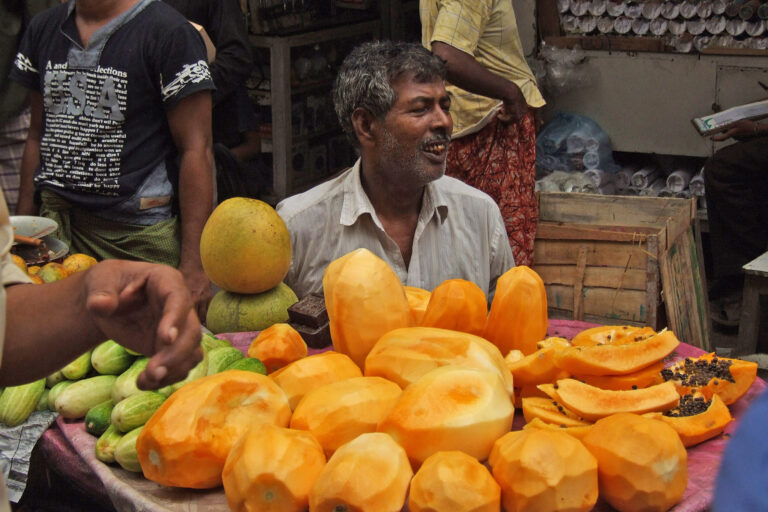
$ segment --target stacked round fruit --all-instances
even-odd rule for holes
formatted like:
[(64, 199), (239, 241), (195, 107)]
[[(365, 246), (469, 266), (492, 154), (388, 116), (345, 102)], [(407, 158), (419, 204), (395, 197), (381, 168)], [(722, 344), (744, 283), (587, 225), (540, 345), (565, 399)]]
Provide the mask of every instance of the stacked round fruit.
[(209, 279), (220, 289), (210, 303), (205, 324), (214, 333), (230, 332), (259, 331), (279, 322), (286, 322), (288, 318), (287, 308), (298, 300), (293, 291), (282, 282), (291, 264), (291, 246), (290, 235), (284, 222), (270, 205), (255, 199), (236, 197), (227, 200), (218, 205), (205, 224), (201, 237), (200, 248), (202, 265)]

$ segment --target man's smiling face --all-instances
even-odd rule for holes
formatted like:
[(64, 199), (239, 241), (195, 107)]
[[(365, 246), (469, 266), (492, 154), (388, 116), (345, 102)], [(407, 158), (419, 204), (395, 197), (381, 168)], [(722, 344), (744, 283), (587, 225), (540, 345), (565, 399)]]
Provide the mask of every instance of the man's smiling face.
[(421, 83), (413, 81), (411, 76), (400, 77), (392, 84), (397, 96), (397, 101), (386, 115), (381, 126), (381, 135), (378, 146), (378, 160), (381, 168), (388, 169), (391, 178), (410, 182), (422, 186), (442, 176), (445, 171), (447, 151), (453, 124), (449, 112), (450, 100), (442, 80), (438, 79), (432, 82)]

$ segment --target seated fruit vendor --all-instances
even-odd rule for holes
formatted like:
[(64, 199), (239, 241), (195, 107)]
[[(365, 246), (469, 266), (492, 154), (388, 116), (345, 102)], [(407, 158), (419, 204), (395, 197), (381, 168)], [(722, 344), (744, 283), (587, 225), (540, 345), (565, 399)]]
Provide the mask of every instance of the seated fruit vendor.
[(23, 156), (17, 215), (36, 215), (35, 193), (40, 197), (40, 214), (58, 221), (58, 236), (75, 252), (82, 252), (101, 259), (118, 258), (170, 264), (181, 269), (202, 317), (212, 294), (199, 257), (200, 232), (212, 208), (211, 90), (213, 85), (202, 38), (186, 19), (166, 3), (153, 0), (73, 0), (37, 15), (27, 27), (10, 77), (31, 90), (31, 125)]
[[(181, 274), (171, 266), (118, 260), (104, 261), (86, 270), (51, 284), (31, 284), (25, 273), (10, 260), (9, 252), (13, 239), (6, 205), (0, 191), (0, 273), (3, 285), (0, 290), (0, 386), (13, 386), (45, 377), (104, 340), (113, 339), (128, 348), (147, 355), (154, 354), (137, 381), (141, 389), (153, 389), (181, 380), (203, 356), (199, 344), (201, 330), (192, 299)], [(5, 483), (0, 472), (0, 511), (9, 510)]]
[(432, 290), (446, 279), (461, 278), (477, 283), (490, 302), (498, 276), (515, 265), (498, 205), (488, 195), (453, 178), (444, 176), (448, 143), (452, 132), (452, 121), (449, 114), (450, 100), (444, 85), (445, 67), (442, 60), (417, 44), (384, 41), (360, 44), (343, 62), (334, 87), (335, 109), (342, 126), (361, 154), (354, 166), (336, 177), (304, 193), (285, 199), (276, 208), (291, 232), (293, 259), (285, 281), (300, 297), (322, 291), (323, 272), (331, 261), (357, 248), (367, 248), (388, 263), (398, 275), (403, 284)]

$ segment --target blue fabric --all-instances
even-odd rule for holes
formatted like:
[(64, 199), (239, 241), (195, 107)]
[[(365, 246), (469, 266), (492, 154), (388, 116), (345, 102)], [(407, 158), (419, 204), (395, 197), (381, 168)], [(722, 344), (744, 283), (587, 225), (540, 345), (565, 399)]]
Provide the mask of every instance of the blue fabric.
[(765, 391), (753, 403), (744, 415), (726, 448), (716, 481), (713, 512), (751, 512), (768, 511), (768, 390)]

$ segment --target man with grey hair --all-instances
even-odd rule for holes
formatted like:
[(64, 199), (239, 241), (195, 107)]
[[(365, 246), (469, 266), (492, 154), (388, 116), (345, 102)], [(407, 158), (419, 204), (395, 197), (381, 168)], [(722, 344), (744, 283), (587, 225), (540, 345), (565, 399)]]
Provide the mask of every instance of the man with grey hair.
[(360, 157), (350, 169), (304, 193), (285, 199), (276, 208), (291, 232), (293, 259), (285, 281), (300, 297), (322, 291), (322, 278), (328, 263), (355, 249), (366, 247), (389, 264), (405, 285), (431, 290), (447, 279), (462, 278), (476, 283), (491, 301), (497, 278), (514, 264), (501, 215), (496, 203), (486, 194), (444, 174), (447, 150), (452, 130), (450, 100), (444, 85), (445, 67), (442, 60), (418, 44), (377, 40), (359, 45), (344, 60), (334, 86), (335, 109), (343, 129), (358, 149)]

